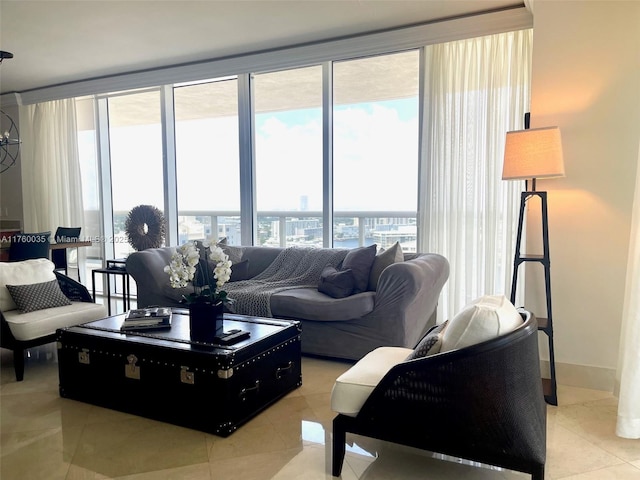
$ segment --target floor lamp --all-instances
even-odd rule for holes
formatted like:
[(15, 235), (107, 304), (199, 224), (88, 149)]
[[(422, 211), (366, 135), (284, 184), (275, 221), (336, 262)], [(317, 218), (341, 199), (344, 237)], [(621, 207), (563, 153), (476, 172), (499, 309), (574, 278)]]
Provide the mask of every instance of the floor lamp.
[[(525, 191), (521, 193), (521, 199), (510, 301), (514, 304), (515, 300), (519, 265), (524, 262), (537, 262), (544, 265), (547, 317), (538, 316), (539, 329), (545, 333), (549, 341), (550, 379), (543, 379), (543, 389), (546, 402), (557, 406), (557, 391), (553, 342), (553, 322), (550, 277), (550, 266), (548, 228), (547, 191), (536, 191), (536, 178), (564, 177), (564, 165), (560, 131), (558, 126), (507, 132), (502, 180), (526, 180)], [(521, 244), (526, 202), (533, 197), (539, 197), (541, 206), (543, 253), (534, 255), (521, 253)], [(531, 180), (531, 190), (529, 190), (529, 180)]]

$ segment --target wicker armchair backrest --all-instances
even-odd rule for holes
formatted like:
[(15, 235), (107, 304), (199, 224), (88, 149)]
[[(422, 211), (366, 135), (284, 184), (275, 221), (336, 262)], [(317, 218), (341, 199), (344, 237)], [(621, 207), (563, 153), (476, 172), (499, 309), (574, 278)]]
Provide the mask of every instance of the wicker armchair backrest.
[(511, 461), (505, 462), (505, 458), (535, 465), (544, 464), (546, 455), (546, 409), (541, 384), (536, 318), (529, 312), (521, 311), (524, 321), (519, 328), (503, 336), (468, 347), (398, 364), (388, 372), (366, 401), (356, 419), (360, 426), (372, 425), (370, 436), (465, 458), (471, 458), (491, 464), (514, 468)]

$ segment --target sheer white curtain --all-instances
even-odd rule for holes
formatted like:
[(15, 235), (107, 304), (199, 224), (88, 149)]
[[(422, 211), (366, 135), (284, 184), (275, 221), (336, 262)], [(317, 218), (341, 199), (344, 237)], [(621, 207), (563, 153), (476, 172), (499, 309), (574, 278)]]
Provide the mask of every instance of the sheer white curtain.
[(23, 141), (21, 154), (25, 231), (51, 231), (53, 235), (58, 226), (83, 227), (83, 210), (81, 178), (78, 150), (76, 112), (74, 99), (65, 99), (21, 107), (20, 117), (21, 135)]
[[(81, 236), (84, 229), (84, 214), (81, 177), (78, 149), (76, 111), (74, 99), (65, 99), (20, 107), (20, 120), (22, 144), (21, 148), (24, 231), (29, 232), (51, 231), (52, 237), (58, 227), (81, 227)], [(82, 248), (66, 252), (72, 260), (75, 253), (80, 270), (84, 268), (86, 254)]]
[[(439, 319), (448, 318), (474, 298), (487, 294), (510, 294), (520, 195), (525, 182), (510, 182), (501, 180), (506, 131), (523, 129), (523, 118), (529, 107), (531, 70), (532, 30), (524, 30), (429, 46), (425, 50), (425, 81), (423, 137), (421, 160), (419, 213), (421, 228), (419, 251), (440, 253), (449, 260), (451, 268), (450, 277), (443, 291), (439, 307)], [(520, 293), (524, 285), (524, 274), (518, 284)], [(521, 293), (515, 299), (523, 298)]]
[(625, 301), (623, 309), (623, 321), (620, 345), (619, 365), (617, 375), (620, 384), (618, 414), (616, 432), (619, 437), (636, 439), (640, 438), (640, 148), (636, 181), (628, 259), (625, 295)]

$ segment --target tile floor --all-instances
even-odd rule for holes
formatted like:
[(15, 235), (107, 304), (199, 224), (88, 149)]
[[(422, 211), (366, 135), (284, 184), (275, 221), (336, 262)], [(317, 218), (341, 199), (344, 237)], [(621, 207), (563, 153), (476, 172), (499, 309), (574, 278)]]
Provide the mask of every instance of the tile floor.
[[(10, 351), (0, 349), (0, 479), (5, 480), (79, 480), (112, 479), (129, 480), (330, 479), (330, 425), (334, 415), (328, 407), (333, 380), (350, 366), (346, 363), (303, 357), (303, 385), (225, 439), (200, 432), (60, 398), (58, 394), (56, 353), (54, 344), (31, 350), (23, 382), (15, 382)], [(640, 480), (640, 440), (625, 440), (615, 436), (616, 398), (606, 392), (559, 386), (559, 407), (548, 406), (548, 443), (547, 480)], [(446, 479), (477, 480), (504, 479), (529, 479), (527, 475), (466, 463), (364, 438), (351, 437), (354, 443), (347, 453), (342, 476), (344, 480)]]

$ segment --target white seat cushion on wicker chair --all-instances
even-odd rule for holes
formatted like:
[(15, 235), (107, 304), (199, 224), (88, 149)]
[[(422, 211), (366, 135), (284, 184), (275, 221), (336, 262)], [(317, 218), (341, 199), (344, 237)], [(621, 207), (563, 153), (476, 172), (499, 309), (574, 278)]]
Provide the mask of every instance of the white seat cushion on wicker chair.
[[(68, 327), (96, 320), (107, 316), (107, 310), (104, 305), (87, 302), (71, 302), (67, 305), (42, 308), (41, 304), (38, 310), (25, 312), (17, 309), (18, 306), (12, 297), (6, 285), (27, 286), (52, 281), (57, 289), (56, 277), (53, 272), (55, 265), (48, 259), (41, 258), (15, 262), (0, 262), (0, 308), (15, 339), (21, 341), (28, 341), (54, 334), (58, 328)], [(34, 300), (40, 301), (44, 298), (34, 298)], [(42, 296), (40, 289), (38, 295)]]
[(380, 381), (393, 366), (404, 361), (413, 350), (400, 347), (379, 347), (366, 355), (337, 379), (333, 387), (331, 398), (331, 407), (333, 411), (346, 415), (355, 417), (373, 390)]
[(23, 313), (19, 310), (12, 310), (7, 312), (3, 312), (5, 318), (13, 335), (17, 340), (26, 341), (46, 336), (55, 333), (58, 328), (69, 327), (97, 320), (107, 316), (107, 311), (104, 305), (87, 302), (71, 302), (71, 305), (44, 309), (27, 313)]

